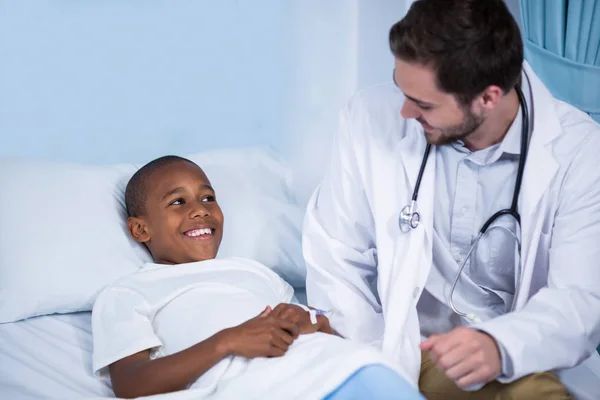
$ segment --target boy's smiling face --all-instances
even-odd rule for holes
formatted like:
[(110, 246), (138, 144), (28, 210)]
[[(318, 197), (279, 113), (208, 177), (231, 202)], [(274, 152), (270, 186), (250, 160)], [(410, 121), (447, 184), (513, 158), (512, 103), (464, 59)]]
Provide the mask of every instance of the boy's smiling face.
[(215, 258), (222, 239), (224, 217), (215, 197), (215, 194), (208, 179), (200, 167), (190, 162), (180, 161), (168, 165), (152, 173), (145, 184), (145, 211), (142, 216), (128, 218), (128, 227), (131, 234), (138, 242), (145, 243), (157, 263), (166, 264), (179, 264), (206, 260)]

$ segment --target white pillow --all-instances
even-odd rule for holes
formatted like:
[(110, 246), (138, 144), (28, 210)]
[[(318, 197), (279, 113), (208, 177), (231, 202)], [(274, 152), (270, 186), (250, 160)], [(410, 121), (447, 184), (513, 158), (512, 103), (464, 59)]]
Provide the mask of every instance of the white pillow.
[(295, 202), (291, 193), (291, 171), (265, 149), (259, 148), (250, 149), (218, 150), (186, 156), (204, 169), (215, 190), (217, 199), (225, 218), (223, 239), (217, 258), (235, 256), (253, 259), (271, 268), (295, 288), (305, 287), (306, 271), (301, 246), (301, 233), (304, 214), (304, 209)]
[(126, 183), (135, 170), (133, 165), (98, 167), (40, 162), (2, 160), (0, 164), (0, 323), (9, 322), (37, 315), (70, 312), (89, 309), (102, 286), (124, 275), (136, 271), (141, 260), (148, 259), (147, 253), (128, 237), (124, 224), (125, 214), (123, 194)]
[[(124, 189), (129, 179), (139, 165), (127, 164), (107, 166), (89, 166), (9, 159), (0, 161), (0, 323), (11, 322), (39, 315), (91, 310), (97, 293), (114, 280), (136, 271), (140, 265), (151, 260), (143, 246), (132, 240), (126, 230), (125, 220)], [(189, 157), (205, 170), (215, 189), (225, 215), (225, 231), (219, 257), (238, 256), (252, 258), (274, 269), (294, 286), (304, 286), (305, 272), (301, 249), (301, 223), (303, 211), (289, 195), (289, 172), (266, 151), (259, 149), (233, 149), (199, 153)]]

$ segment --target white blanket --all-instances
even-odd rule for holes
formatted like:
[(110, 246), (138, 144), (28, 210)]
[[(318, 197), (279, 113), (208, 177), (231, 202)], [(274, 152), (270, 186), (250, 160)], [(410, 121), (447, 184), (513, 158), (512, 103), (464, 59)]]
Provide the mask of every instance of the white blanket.
[[(270, 399), (322, 399), (345, 381), (354, 372), (367, 364), (384, 364), (402, 374), (402, 372), (389, 363), (376, 351), (340, 338), (318, 333), (305, 336), (292, 345), (287, 354), (276, 363), (272, 363), (273, 359), (255, 359), (243, 373), (230, 381), (220, 382), (218, 391), (208, 396), (203, 389), (192, 389), (166, 394), (143, 397), (141, 399), (164, 400), (190, 400), (202, 399), (219, 400), (242, 399), (246, 400), (257, 399), (263, 400)], [(106, 399), (106, 397), (99, 397), (96, 399)]]
[[(0, 326), (0, 399), (23, 400), (48, 398), (57, 399), (95, 399), (102, 400), (114, 398), (108, 381), (93, 377), (91, 360), (92, 348), (91, 323), (91, 312), (45, 316)], [(312, 365), (316, 376), (311, 387), (301, 387), (298, 383), (306, 381), (302, 373), (290, 369), (283, 371), (280, 383), (272, 386), (270, 393), (261, 395), (259, 386), (254, 394), (263, 400), (270, 399), (319, 398), (316, 392), (325, 392), (343, 382), (346, 376), (359, 365), (371, 362), (380, 362), (380, 355), (360, 347), (356, 353), (352, 352), (356, 345), (336, 339), (324, 339), (319, 335), (302, 336), (292, 347), (286, 357), (301, 355), (307, 363), (315, 361)], [(219, 392), (213, 398), (243, 399), (252, 398), (245, 385), (245, 379), (254, 379), (261, 366), (259, 362), (245, 378)], [(159, 400), (201, 399), (200, 391), (194, 389), (168, 394), (146, 397)], [(312, 340), (316, 346), (309, 351), (303, 351)], [(286, 393), (295, 388), (300, 388), (290, 396)], [(325, 346), (321, 353), (315, 350), (318, 346)], [(331, 355), (330, 359), (319, 361)]]
[[(143, 350), (151, 349), (151, 357), (164, 357), (184, 350), (226, 328), (236, 326), (258, 315), (268, 305), (274, 308), (279, 304), (293, 302), (293, 289), (273, 271), (249, 259), (230, 258), (171, 266), (148, 264), (137, 273), (111, 285), (99, 295), (94, 308), (92, 321), (94, 341), (94, 370), (100, 376), (107, 377), (107, 365)], [(320, 399), (327, 395), (360, 368), (370, 364), (384, 364), (396, 369), (377, 349), (331, 335), (318, 333), (300, 336), (283, 357), (250, 359), (232, 356), (221, 361), (195, 381), (186, 392), (167, 395), (186, 399), (277, 398)]]

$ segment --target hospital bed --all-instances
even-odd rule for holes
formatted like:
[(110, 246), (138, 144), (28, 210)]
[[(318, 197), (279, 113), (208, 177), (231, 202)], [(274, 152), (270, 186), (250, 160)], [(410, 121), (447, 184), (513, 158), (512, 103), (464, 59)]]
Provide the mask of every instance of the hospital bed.
[[(92, 166), (0, 158), (0, 185), (3, 191), (0, 200), (0, 325), (0, 398), (13, 400), (47, 398), (76, 399), (114, 397), (108, 382), (96, 378), (92, 371), (92, 336), (90, 307), (98, 290), (119, 275), (123, 276), (135, 271), (129, 264), (143, 262), (148, 256), (141, 247), (132, 252), (128, 246), (135, 245), (124, 236), (123, 185), (140, 164)], [(290, 193), (290, 171), (270, 152), (262, 147), (210, 151), (186, 156), (203, 167), (215, 189), (225, 216), (224, 237), (219, 257), (238, 256), (253, 258), (272, 268), (294, 286), (298, 300), (306, 304), (304, 287), (305, 271), (301, 251), (301, 229), (303, 210)]]
[(60, 399), (80, 399), (114, 397), (112, 390), (106, 381), (100, 380), (92, 375), (92, 341), (90, 311), (60, 315), (42, 316), (19, 322), (0, 325), (0, 394), (0, 398), (10, 400), (51, 398)]

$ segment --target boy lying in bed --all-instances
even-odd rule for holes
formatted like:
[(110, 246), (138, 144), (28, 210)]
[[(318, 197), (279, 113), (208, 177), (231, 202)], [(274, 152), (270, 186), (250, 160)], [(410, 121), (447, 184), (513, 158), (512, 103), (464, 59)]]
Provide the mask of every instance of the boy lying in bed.
[[(391, 370), (379, 352), (333, 335), (326, 316), (320, 315), (316, 318), (299, 305), (287, 304), (293, 300), (293, 289), (275, 273), (261, 264), (245, 259), (215, 259), (222, 238), (224, 218), (208, 179), (200, 167), (188, 160), (168, 155), (143, 166), (131, 179), (126, 190), (126, 204), (129, 216), (127, 226), (133, 238), (147, 246), (155, 262), (144, 266), (140, 271), (111, 285), (100, 294), (94, 306), (92, 320), (94, 346), (93, 361), (94, 372), (99, 376), (109, 375), (116, 396), (127, 398), (160, 394), (189, 389), (179, 393), (184, 398), (323, 398), (329, 394), (330, 399), (348, 398), (348, 393), (363, 389), (367, 398), (422, 398), (397, 373)], [(376, 373), (368, 370), (378, 363)]]

